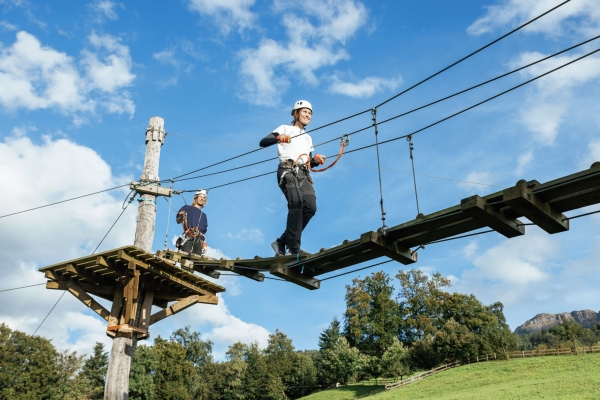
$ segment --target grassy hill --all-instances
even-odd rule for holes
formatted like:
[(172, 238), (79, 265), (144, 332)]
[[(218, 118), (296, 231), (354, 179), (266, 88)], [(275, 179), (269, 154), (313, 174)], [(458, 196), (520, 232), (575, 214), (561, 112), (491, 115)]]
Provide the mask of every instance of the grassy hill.
[[(449, 370), (404, 387), (368, 397), (369, 400), (436, 399), (436, 400), (463, 399), (600, 399), (600, 354), (589, 354), (578, 356), (552, 356), (471, 364)], [(318, 393), (302, 398), (304, 400), (339, 400), (352, 399), (378, 387), (368, 386), (348, 386)]]

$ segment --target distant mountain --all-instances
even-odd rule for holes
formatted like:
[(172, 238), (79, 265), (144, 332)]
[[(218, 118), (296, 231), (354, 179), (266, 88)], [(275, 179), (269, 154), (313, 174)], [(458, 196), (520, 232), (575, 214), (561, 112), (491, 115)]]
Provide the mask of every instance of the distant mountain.
[(592, 310), (583, 310), (581, 311), (574, 311), (568, 314), (568, 312), (557, 314), (542, 313), (527, 321), (515, 329), (515, 333), (520, 334), (524, 334), (548, 330), (554, 326), (561, 323), (560, 315), (568, 320), (574, 320), (581, 325), (587, 328), (594, 326), (598, 322), (600, 322), (600, 312), (596, 312)]

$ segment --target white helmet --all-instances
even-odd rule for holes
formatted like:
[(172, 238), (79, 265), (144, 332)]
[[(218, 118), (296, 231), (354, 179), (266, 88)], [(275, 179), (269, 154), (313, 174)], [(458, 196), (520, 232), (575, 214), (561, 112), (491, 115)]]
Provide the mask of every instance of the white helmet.
[(205, 205), (208, 204), (208, 191), (204, 189), (197, 191), (194, 196), (195, 197), (199, 195), (203, 195), (206, 199), (206, 201)]
[(312, 113), (312, 106), (310, 102), (303, 100), (299, 100), (297, 101), (296, 101), (291, 112), (291, 115), (293, 115), (294, 111), (297, 110), (301, 109), (306, 108), (310, 109)]

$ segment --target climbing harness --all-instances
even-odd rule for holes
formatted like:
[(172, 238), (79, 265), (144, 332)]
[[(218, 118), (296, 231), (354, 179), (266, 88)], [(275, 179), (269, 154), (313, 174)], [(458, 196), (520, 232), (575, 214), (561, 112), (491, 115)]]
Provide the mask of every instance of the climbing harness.
[(378, 175), (379, 180), (380, 196), (380, 201), (382, 225), (381, 229), (383, 236), (387, 236), (387, 227), (385, 223), (386, 216), (385, 218), (386, 213), (384, 210), (384, 204), (382, 190), (381, 172), (380, 163), (379, 151), (378, 146), (378, 128), (376, 118), (377, 109), (373, 108), (371, 111), (376, 143), (376, 147)]
[[(191, 239), (195, 241), (198, 237), (203, 243), (205, 240), (205, 235), (199, 231), (198, 226), (194, 227), (187, 227), (187, 213), (182, 212), (182, 227), (184, 231), (178, 238), (176, 241), (176, 248), (181, 249), (186, 242)], [(202, 210), (200, 210), (200, 214), (198, 222), (200, 223), (202, 216)]]
[(416, 202), (417, 212), (417, 216), (421, 215), (419, 208), (418, 197), (417, 191), (416, 178), (414, 164), (413, 153), (414, 147), (412, 141), (412, 135), (408, 135), (407, 137), (407, 141), (409, 146), (410, 157), (412, 166), (412, 171), (414, 186)]

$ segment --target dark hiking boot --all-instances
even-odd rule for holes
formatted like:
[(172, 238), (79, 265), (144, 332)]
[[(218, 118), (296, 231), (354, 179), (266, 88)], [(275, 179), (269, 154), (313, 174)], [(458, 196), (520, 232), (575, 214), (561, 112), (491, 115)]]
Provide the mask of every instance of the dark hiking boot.
[(278, 239), (272, 243), (271, 246), (275, 252), (276, 255), (284, 256), (286, 252), (284, 243), (281, 242), (280, 239)]

